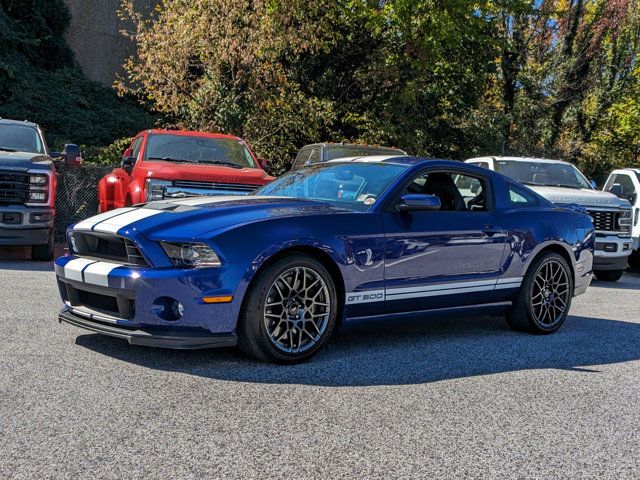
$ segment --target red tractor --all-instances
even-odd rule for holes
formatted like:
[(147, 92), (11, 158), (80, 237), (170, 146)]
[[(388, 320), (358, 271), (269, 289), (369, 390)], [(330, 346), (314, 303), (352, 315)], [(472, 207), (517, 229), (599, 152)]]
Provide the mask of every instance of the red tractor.
[(101, 212), (148, 201), (204, 195), (247, 195), (259, 187), (273, 180), (264, 170), (265, 162), (257, 159), (245, 141), (235, 136), (202, 132), (153, 129), (140, 132), (124, 152), (122, 164), (100, 180), (98, 187)]

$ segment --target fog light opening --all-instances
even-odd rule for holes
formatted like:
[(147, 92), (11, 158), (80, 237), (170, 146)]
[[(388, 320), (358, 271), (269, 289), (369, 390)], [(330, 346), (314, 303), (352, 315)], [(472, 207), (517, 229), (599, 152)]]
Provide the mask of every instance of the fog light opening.
[(176, 321), (183, 317), (184, 311), (184, 307), (178, 300), (166, 296), (155, 298), (155, 300), (152, 307), (155, 314), (163, 320), (168, 321)]

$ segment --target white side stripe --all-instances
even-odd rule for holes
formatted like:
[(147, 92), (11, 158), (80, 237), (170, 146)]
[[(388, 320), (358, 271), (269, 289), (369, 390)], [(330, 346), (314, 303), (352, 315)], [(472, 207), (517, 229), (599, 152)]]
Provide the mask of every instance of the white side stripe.
[(89, 265), (96, 262), (93, 260), (91, 260), (80, 258), (69, 261), (64, 268), (64, 277), (68, 279), (83, 282), (82, 273), (83, 269)]
[(114, 210), (96, 215), (82, 221), (75, 225), (74, 230), (91, 230), (91, 228), (101, 222), (133, 210), (135, 208), (128, 207)]
[(84, 271), (84, 282), (96, 285), (109, 286), (109, 273), (116, 268), (117, 268), (123, 265), (105, 262), (97, 262), (89, 265)]
[(346, 305), (374, 302), (378, 302), (386, 300), (396, 300), (460, 294), (513, 288), (517, 288), (522, 284), (523, 277), (515, 277), (496, 281), (496, 279), (467, 282), (460, 282), (427, 286), (426, 285), (391, 289), (383, 290), (374, 290), (358, 292), (351, 292), (346, 294)]
[(111, 233), (115, 234), (122, 228), (141, 220), (161, 213), (164, 211), (147, 208), (137, 208), (132, 211), (111, 218), (97, 224), (93, 229), (94, 231), (98, 232)]

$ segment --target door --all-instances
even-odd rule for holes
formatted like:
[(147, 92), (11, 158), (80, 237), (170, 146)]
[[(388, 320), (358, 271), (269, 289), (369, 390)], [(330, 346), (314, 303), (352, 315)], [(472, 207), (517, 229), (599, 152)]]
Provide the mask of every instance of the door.
[[(492, 194), (488, 178), (456, 171), (428, 170), (417, 175), (390, 204), (383, 215), (385, 231), (385, 291), (387, 311), (396, 312), (488, 303), (497, 298), (492, 291), (500, 274), (505, 249), (506, 237), (500, 228), (498, 215), (493, 208)], [(398, 212), (396, 206), (404, 193), (424, 193), (438, 196), (441, 201), (441, 210), (404, 213)]]

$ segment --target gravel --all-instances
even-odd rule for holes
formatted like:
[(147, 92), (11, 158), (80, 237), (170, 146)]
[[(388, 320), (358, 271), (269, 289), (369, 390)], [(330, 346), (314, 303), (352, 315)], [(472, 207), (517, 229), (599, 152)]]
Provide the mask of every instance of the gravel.
[(587, 294), (575, 299), (571, 317), (557, 334), (537, 337), (510, 331), (501, 318), (482, 317), (359, 325), (342, 331), (319, 356), (307, 364), (289, 367), (256, 363), (234, 349), (181, 352), (129, 346), (126, 342), (93, 334), (56, 322), (55, 316), (60, 306), (53, 273), (48, 265), (24, 261), (0, 261), (0, 415), (0, 478), (354, 478), (638, 478), (640, 467), (640, 317), (638, 313), (640, 274), (628, 272), (618, 284), (594, 283)]

